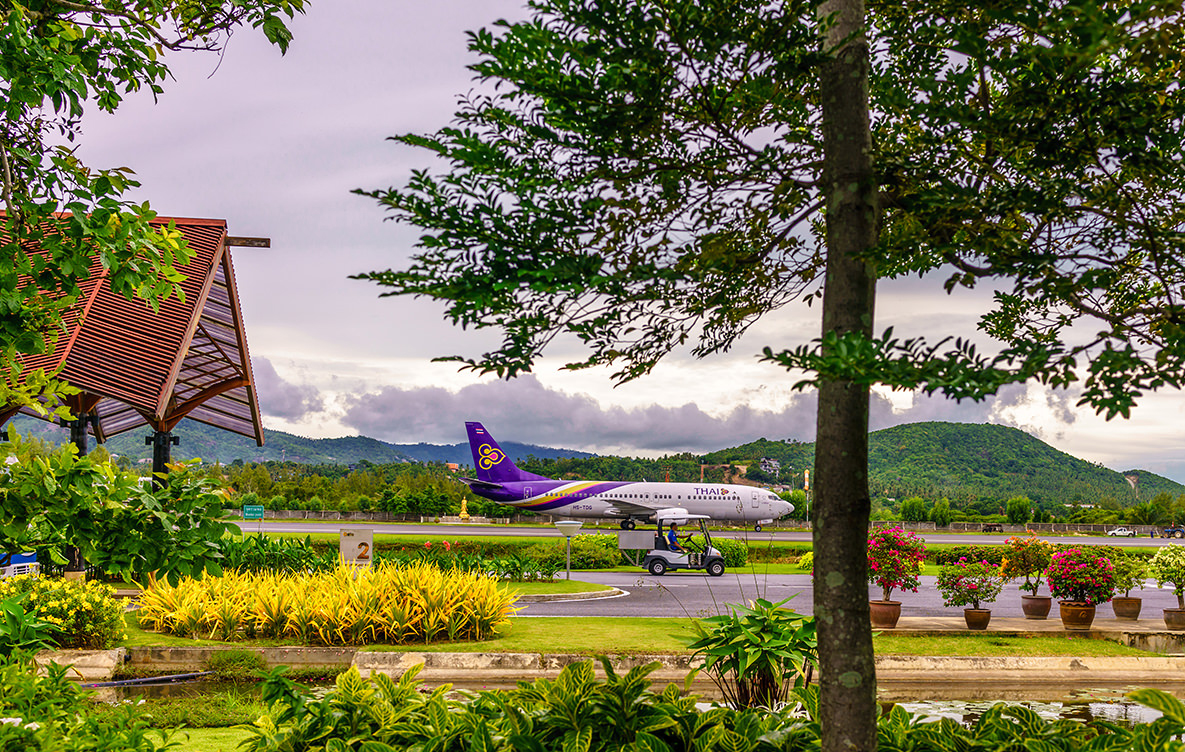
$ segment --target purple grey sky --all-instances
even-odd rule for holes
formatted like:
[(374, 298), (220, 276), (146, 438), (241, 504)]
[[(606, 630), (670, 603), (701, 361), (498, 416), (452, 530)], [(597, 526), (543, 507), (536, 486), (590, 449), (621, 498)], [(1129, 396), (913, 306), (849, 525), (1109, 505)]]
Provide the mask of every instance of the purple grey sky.
[[(384, 140), (394, 133), (432, 130), (449, 122), (457, 96), (473, 89), (464, 31), (525, 15), (518, 0), (441, 0), (431, 3), (352, 0), (314, 3), (292, 26), (296, 38), (285, 58), (254, 33), (236, 33), (222, 58), (194, 55), (173, 57), (175, 78), (155, 105), (149, 96), (133, 96), (115, 116), (88, 116), (81, 157), (95, 167), (130, 166), (145, 186), (139, 194), (164, 215), (226, 218), (233, 234), (271, 237), (271, 250), (237, 249), (235, 264), (265, 421), (269, 427), (315, 437), (363, 434), (394, 442), (462, 442), (465, 420), (480, 420), (503, 439), (628, 455), (712, 450), (760, 438), (813, 440), (814, 395), (790, 392), (795, 376), (756, 361), (762, 346), (790, 347), (818, 335), (817, 309), (799, 306), (760, 322), (731, 353), (699, 362), (678, 351), (642, 380), (613, 389), (608, 371), (563, 372), (558, 368), (578, 352), (561, 341), (532, 375), (508, 383), (458, 372), (453, 365), (430, 363), (432, 356), (483, 353), (499, 340), (496, 334), (454, 330), (432, 302), (378, 298), (376, 287), (346, 278), (348, 274), (401, 265), (411, 252), (416, 232), (384, 221), (380, 208), (349, 191), (400, 185), (413, 168), (431, 166), (427, 156)], [(1139, 466), (1185, 481), (1181, 434), (1182, 402), (1174, 391), (1147, 398), (1130, 421), (1106, 422), (1074, 406), (1073, 396), (1018, 385), (981, 404), (903, 395), (877, 395), (872, 428), (922, 420), (1002, 423), (1023, 428), (1064, 451), (1121, 470)], [(935, 280), (881, 283), (877, 322), (907, 336), (972, 335), (988, 290), (949, 298)]]

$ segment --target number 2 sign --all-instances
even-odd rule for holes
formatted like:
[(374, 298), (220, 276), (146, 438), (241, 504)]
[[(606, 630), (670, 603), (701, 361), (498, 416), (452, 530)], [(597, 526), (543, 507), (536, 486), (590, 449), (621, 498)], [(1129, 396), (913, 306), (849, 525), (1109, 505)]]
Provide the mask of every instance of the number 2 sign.
[(373, 529), (341, 529), (340, 534), (340, 551), (342, 559), (347, 563), (357, 566), (370, 566), (373, 558)]

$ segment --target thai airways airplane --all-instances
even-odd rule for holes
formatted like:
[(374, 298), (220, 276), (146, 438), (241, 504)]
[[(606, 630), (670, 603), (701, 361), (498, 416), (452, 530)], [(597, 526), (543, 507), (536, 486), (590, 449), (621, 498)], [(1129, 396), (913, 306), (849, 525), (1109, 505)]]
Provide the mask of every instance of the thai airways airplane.
[(473, 492), (487, 499), (528, 511), (549, 513), (561, 516), (620, 518), (622, 529), (634, 529), (636, 522), (652, 520), (660, 511), (666, 519), (683, 514), (708, 516), (711, 520), (752, 522), (756, 531), (761, 532), (761, 526), (793, 511), (793, 505), (767, 490), (743, 485), (647, 482), (572, 481), (555, 480), (520, 470), (479, 422), (467, 422), (466, 426), (477, 478), (461, 478)]

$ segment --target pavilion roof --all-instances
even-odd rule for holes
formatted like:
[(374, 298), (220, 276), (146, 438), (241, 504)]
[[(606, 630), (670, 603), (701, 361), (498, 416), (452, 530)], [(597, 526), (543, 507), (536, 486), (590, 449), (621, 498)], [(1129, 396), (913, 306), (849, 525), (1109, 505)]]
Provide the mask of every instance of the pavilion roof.
[[(96, 258), (77, 302), (65, 317), (66, 328), (52, 354), (27, 356), (22, 361), (27, 369), (61, 369), (60, 377), (83, 392), (69, 401), (75, 415), (94, 412), (99, 423), (91, 429), (98, 440), (146, 425), (157, 431), (170, 431), (184, 417), (250, 437), (263, 446), (264, 438), (229, 246), (263, 244), (229, 237), (225, 220), (160, 217), (153, 223), (166, 224), (172, 221), (185, 238), (193, 258), (178, 269), (186, 278), (178, 285), (185, 294), (161, 302), (157, 312), (140, 299), (128, 299), (110, 290), (102, 264)], [(17, 411), (0, 412), (0, 424)]]

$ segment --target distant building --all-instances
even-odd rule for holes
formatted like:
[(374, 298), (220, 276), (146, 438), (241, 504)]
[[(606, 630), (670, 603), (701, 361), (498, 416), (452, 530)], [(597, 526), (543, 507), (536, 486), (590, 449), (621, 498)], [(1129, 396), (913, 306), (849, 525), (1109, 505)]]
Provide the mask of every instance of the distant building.
[(445, 463), (446, 468), (450, 471), (454, 473), (458, 472), (460, 467), (458, 463)]
[(762, 471), (768, 474), (777, 475), (780, 471), (780, 461), (773, 458), (760, 458), (759, 466)]

